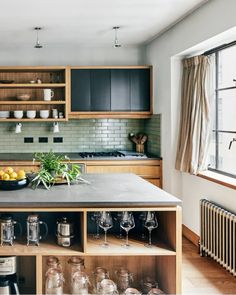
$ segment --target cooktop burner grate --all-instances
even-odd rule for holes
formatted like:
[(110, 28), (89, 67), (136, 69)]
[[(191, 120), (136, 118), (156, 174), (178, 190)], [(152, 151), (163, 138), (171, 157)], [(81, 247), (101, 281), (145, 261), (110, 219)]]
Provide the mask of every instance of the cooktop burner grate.
[(79, 155), (82, 158), (146, 158), (148, 157), (144, 154), (135, 152), (125, 151), (112, 151), (110, 152), (80, 152)]

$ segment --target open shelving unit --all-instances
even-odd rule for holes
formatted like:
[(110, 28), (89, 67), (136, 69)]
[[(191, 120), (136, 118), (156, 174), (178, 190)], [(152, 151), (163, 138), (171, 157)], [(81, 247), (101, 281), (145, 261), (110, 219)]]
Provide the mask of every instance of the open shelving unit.
[[(20, 291), (23, 289), (25, 294), (29, 293), (43, 294), (45, 282), (46, 262), (48, 256), (53, 255), (58, 257), (62, 265), (65, 277), (65, 281), (64, 294), (69, 292), (68, 262), (69, 256), (78, 256), (83, 257), (85, 261), (86, 272), (91, 278), (93, 269), (98, 266), (107, 268), (110, 274), (112, 280), (115, 276), (114, 271), (122, 266), (127, 268), (134, 273), (134, 287), (139, 287), (140, 280), (145, 276), (152, 276), (157, 280), (161, 289), (167, 294), (181, 294), (181, 209), (179, 206), (161, 207), (156, 206), (152, 207), (145, 207), (96, 208), (2, 208), (0, 213), (7, 212), (12, 214), (14, 219), (22, 223), (24, 233), (23, 238), (15, 241), (13, 246), (5, 246), (1, 247), (1, 256), (14, 255), (19, 256), (20, 266), (18, 275), (22, 282), (28, 282), (28, 284), (20, 282)], [(118, 231), (117, 225), (110, 232), (108, 236), (109, 248), (100, 247), (103, 240), (94, 240), (92, 235), (95, 231), (95, 227), (91, 220), (90, 214), (95, 211), (110, 211), (115, 214), (118, 211), (132, 211), (136, 216), (143, 211), (155, 211), (157, 216), (159, 227), (152, 232), (154, 248), (148, 248), (144, 246), (145, 241), (141, 240), (140, 235), (140, 229), (138, 225), (130, 233), (130, 241), (131, 247), (128, 249), (121, 247), (124, 241), (116, 238)], [(47, 239), (40, 242), (40, 246), (26, 246), (26, 235), (24, 229), (27, 215), (33, 212), (39, 214), (40, 220), (47, 222), (49, 227), (49, 235)], [(57, 245), (55, 236), (56, 220), (64, 215), (72, 220), (75, 225), (76, 231), (76, 238), (74, 244), (70, 247), (64, 248)], [(30, 284), (28, 277), (30, 277)]]
[[(68, 67), (57, 66), (55, 67), (0, 67), (0, 111), (10, 111), (10, 118), (0, 118), (0, 122), (28, 122), (51, 121), (68, 121), (68, 106), (69, 100), (68, 96), (69, 92), (69, 71)], [(54, 96), (51, 101), (44, 101), (43, 92), (44, 89), (52, 89), (54, 92)], [(58, 111), (63, 113), (63, 118), (52, 118), (52, 109), (56, 108)], [(50, 112), (49, 118), (45, 119), (40, 118), (39, 113), (40, 110), (49, 110)], [(14, 118), (13, 112), (16, 110), (24, 110), (24, 115), (22, 119)], [(26, 110), (36, 110), (36, 118), (30, 119), (26, 117)], [(23, 101), (16, 99), (19, 94), (30, 94), (30, 99), (26, 101)], [(36, 81), (36, 79), (40, 79), (42, 83), (29, 83), (33, 80)], [(2, 80), (9, 81), (14, 81), (11, 83), (1, 83)]]

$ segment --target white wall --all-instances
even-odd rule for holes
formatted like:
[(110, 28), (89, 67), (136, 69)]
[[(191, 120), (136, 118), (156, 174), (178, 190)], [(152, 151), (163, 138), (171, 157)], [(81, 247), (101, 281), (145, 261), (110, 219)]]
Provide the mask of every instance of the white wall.
[(178, 172), (174, 168), (176, 149), (176, 144), (178, 136), (180, 95), (181, 65), (179, 57), (180, 53), (188, 50), (188, 54), (192, 52), (189, 49), (219, 34), (236, 26), (236, 17), (235, 19), (236, 4), (236, 0), (211, 0), (197, 10), (165, 33), (146, 46), (146, 63), (154, 65), (154, 113), (162, 113), (162, 154), (163, 158), (164, 186), (165, 189), (179, 197), (183, 200), (183, 223), (196, 233), (199, 233), (199, 199), (206, 197), (221, 204), (227, 208), (236, 211), (235, 190), (229, 189), (200, 178), (196, 176), (192, 176)]
[(45, 47), (41, 49), (34, 49), (32, 43), (32, 47), (28, 48), (10, 48), (6, 49), (4, 48), (0, 48), (0, 66), (31, 65), (137, 65), (141, 64), (142, 60), (142, 48), (132, 47), (124, 47), (116, 49), (111, 46), (105, 47), (95, 47), (91, 48), (74, 46), (74, 47), (69, 46), (53, 48), (49, 47)]

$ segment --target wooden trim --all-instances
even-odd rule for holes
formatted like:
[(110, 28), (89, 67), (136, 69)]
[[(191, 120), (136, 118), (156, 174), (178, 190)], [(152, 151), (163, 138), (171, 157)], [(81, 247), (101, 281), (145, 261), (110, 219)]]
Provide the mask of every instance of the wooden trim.
[(64, 101), (56, 101), (50, 100), (52, 101), (37, 100), (33, 100), (35, 101), (0, 101), (0, 105), (63, 105), (67, 103)]
[(101, 66), (98, 65), (94, 66), (71, 66), (70, 69), (148, 69), (152, 67), (151, 65), (131, 66), (133, 65), (127, 66)]
[(193, 243), (195, 245), (198, 247), (199, 247), (199, 243), (200, 237), (186, 226), (183, 223), (182, 228), (182, 230), (183, 236)]
[(91, 112), (83, 113), (85, 114), (78, 112), (76, 113), (72, 112), (74, 113), (69, 113), (69, 119), (86, 119), (95, 118), (99, 119), (100, 117), (101, 119), (108, 118), (119, 118), (142, 119), (146, 119), (151, 118), (152, 114), (151, 112), (122, 112), (124, 113), (116, 112), (96, 112)]
[(153, 68), (154, 67), (150, 66), (150, 113), (153, 114), (154, 103), (153, 88)]
[(63, 88), (67, 85), (64, 83), (44, 83), (36, 84), (38, 83), (33, 84), (29, 83), (16, 84), (12, 83), (13, 84), (0, 84), (0, 88), (49, 88), (47, 87), (54, 88)]
[(20, 70), (25, 71), (29, 70), (27, 71), (34, 70), (41, 71), (46, 70), (44, 71), (53, 70), (65, 70), (66, 67), (64, 66), (0, 66), (0, 70), (7, 70), (5, 71), (9, 70), (11, 71), (18, 70), (16, 71)]
[(0, 119), (0, 122), (56, 122), (54, 121), (60, 122), (64, 122), (68, 120), (65, 118), (61, 119), (57, 118), (58, 119), (53, 118), (43, 119), (38, 118), (32, 119), (23, 118), (21, 119), (14, 118), (11, 118), (7, 119)]
[(219, 184), (232, 189), (236, 190), (236, 185), (235, 185), (232, 183), (222, 180), (221, 180), (218, 178), (213, 177), (199, 173), (197, 176), (206, 180), (208, 180), (215, 183)]
[(42, 256), (40, 255), (36, 255), (36, 294), (43, 294), (42, 286), (43, 284), (43, 279), (42, 268), (43, 270), (42, 263)]
[(182, 292), (182, 226), (181, 228), (182, 220), (182, 208), (179, 206), (177, 206), (176, 209), (176, 251), (176, 294), (181, 294)]

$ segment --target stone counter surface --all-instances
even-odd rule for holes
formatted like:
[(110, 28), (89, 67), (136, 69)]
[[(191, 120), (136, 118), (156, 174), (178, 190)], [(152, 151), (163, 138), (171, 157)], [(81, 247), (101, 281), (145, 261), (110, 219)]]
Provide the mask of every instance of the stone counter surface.
[(70, 186), (64, 185), (53, 186), (49, 191), (41, 187), (40, 187), (35, 190), (28, 188), (15, 191), (0, 191), (0, 207), (12, 207), (16, 208), (25, 207), (58, 207), (79, 207), (83, 208), (92, 207), (111, 207), (134, 206), (174, 206), (181, 205), (181, 201), (175, 197), (159, 188), (146, 181), (140, 177), (133, 174), (122, 174), (110, 173), (108, 174), (82, 174), (81, 176), (86, 180), (90, 182), (90, 184), (75, 184)]

